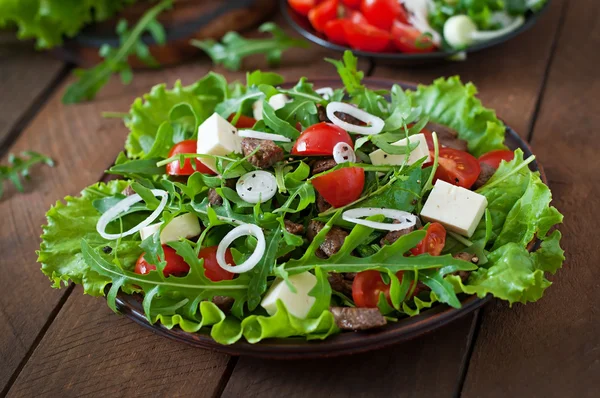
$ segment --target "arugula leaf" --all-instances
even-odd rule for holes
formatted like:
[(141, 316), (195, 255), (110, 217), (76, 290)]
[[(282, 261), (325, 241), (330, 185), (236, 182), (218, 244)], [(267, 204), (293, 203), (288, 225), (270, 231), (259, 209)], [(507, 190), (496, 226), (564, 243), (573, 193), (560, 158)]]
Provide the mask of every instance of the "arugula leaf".
[(150, 158), (152, 159), (127, 160), (124, 163), (116, 164), (110, 168), (107, 172), (111, 174), (121, 175), (129, 177), (136, 177), (145, 176), (150, 177), (165, 174), (166, 170), (165, 166), (155, 166), (160, 159), (161, 158)]
[(64, 104), (72, 104), (93, 99), (101, 88), (107, 83), (113, 73), (120, 73), (123, 84), (129, 84), (132, 79), (132, 71), (127, 59), (131, 55), (135, 55), (149, 66), (158, 66), (157, 62), (150, 54), (148, 47), (141, 40), (142, 34), (146, 31), (152, 34), (157, 43), (164, 44), (164, 31), (156, 19), (159, 14), (172, 5), (172, 0), (163, 0), (146, 12), (138, 22), (132, 31), (127, 30), (127, 21), (121, 21), (116, 28), (120, 38), (120, 47), (116, 49), (105, 44), (100, 49), (99, 55), (104, 58), (103, 62), (88, 70), (76, 69), (74, 73), (78, 80), (69, 86), (61, 99)]
[(353, 55), (351, 51), (346, 50), (343, 55), (342, 61), (326, 58), (325, 60), (335, 66), (348, 94), (353, 95), (361, 91), (365, 87), (361, 84), (365, 74), (357, 69), (358, 62), (358, 58)]
[(253, 310), (258, 306), (267, 287), (267, 277), (272, 274), (272, 271), (276, 263), (278, 251), (283, 235), (281, 227), (279, 227), (274, 230), (265, 232), (266, 248), (264, 253), (259, 263), (249, 272), (250, 276), (250, 281), (248, 287), (248, 307), (251, 312)]
[(277, 133), (293, 140), (299, 137), (300, 132), (288, 122), (279, 118), (272, 107), (268, 102), (263, 102), (263, 120), (266, 126)]
[(261, 32), (267, 32), (272, 34), (272, 38), (266, 39), (247, 39), (233, 31), (228, 32), (222, 39), (222, 43), (215, 42), (214, 40), (192, 40), (190, 44), (201, 49), (207, 53), (215, 65), (222, 65), (229, 70), (236, 71), (241, 68), (243, 58), (255, 54), (264, 54), (270, 66), (275, 66), (279, 64), (281, 59), (282, 53), (289, 48), (304, 48), (308, 47), (308, 43), (303, 40), (290, 37), (280, 28), (271, 21), (260, 26), (258, 30)]
[(258, 70), (251, 72), (247, 72), (246, 76), (247, 86), (249, 87), (254, 86), (258, 86), (264, 84), (272, 86), (276, 86), (282, 84), (285, 80), (283, 76), (279, 74), (272, 72), (263, 72)]
[(6, 180), (10, 180), (16, 188), (18, 192), (25, 192), (21, 182), (21, 178), (28, 180), (30, 177), (30, 168), (37, 164), (45, 164), (51, 167), (54, 167), (54, 162), (51, 158), (36, 152), (29, 151), (22, 152), (20, 157), (10, 154), (8, 158), (9, 166), (0, 166), (0, 200), (4, 194), (3, 183)]

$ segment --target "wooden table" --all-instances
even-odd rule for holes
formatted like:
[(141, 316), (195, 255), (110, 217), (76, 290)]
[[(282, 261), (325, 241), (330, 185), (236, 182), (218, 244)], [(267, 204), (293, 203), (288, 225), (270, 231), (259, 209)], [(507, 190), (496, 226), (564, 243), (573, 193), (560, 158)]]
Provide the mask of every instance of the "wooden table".
[[(480, 311), (415, 340), (383, 350), (348, 358), (284, 362), (234, 357), (193, 348), (157, 336), (109, 310), (102, 300), (83, 296), (80, 286), (55, 291), (39, 270), (35, 255), (46, 209), (57, 200), (72, 194), (97, 181), (122, 148), (127, 131), (119, 120), (102, 119), (100, 111), (126, 111), (131, 101), (157, 83), (192, 82), (212, 68), (205, 57), (187, 65), (161, 71), (137, 73), (132, 86), (124, 87), (115, 78), (94, 102), (65, 107), (59, 101), (69, 79), (69, 67), (47, 56), (13, 46), (0, 57), (0, 156), (5, 164), (8, 153), (31, 149), (53, 156), (57, 163), (56, 168), (37, 167), (24, 195), (9, 189), (0, 205), (0, 396), (257, 396), (366, 396), (563, 397), (598, 396), (600, 388), (600, 244), (599, 221), (600, 123), (600, 3), (596, 0), (555, 0), (537, 26), (514, 41), (471, 57), (467, 62), (409, 69), (376, 64), (369, 69), (372, 76), (428, 83), (436, 77), (460, 74), (464, 81), (474, 81), (484, 102), (529, 141), (547, 173), (555, 197), (554, 204), (566, 215), (562, 229), (567, 258), (564, 268), (553, 278), (554, 284), (539, 303), (510, 307), (497, 300)], [(280, 72), (292, 81), (303, 75), (315, 77), (334, 74), (333, 69), (322, 62), (323, 56), (336, 57), (340, 55), (316, 47), (286, 55)], [(253, 59), (245, 64), (248, 69), (265, 66), (261, 59)], [(243, 78), (243, 74), (214, 69), (232, 79)]]

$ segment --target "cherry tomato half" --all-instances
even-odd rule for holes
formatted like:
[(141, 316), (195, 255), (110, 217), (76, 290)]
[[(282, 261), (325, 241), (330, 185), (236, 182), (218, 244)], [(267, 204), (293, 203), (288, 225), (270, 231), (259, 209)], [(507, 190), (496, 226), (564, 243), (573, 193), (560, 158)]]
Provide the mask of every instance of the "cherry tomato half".
[[(235, 127), (238, 128), (244, 129), (251, 128), (255, 125), (256, 121), (257, 120), (249, 116), (241, 115), (240, 116), (235, 124)], [(230, 122), (232, 121), (235, 115), (236, 114), (232, 114), (226, 119)]]
[(435, 222), (430, 224), (426, 232), (425, 238), (417, 244), (418, 245), (410, 250), (413, 255), (418, 255), (422, 254), (427, 253), (433, 256), (439, 256), (441, 253), (445, 245), (446, 235), (446, 229), (440, 224)]
[(405, 23), (398, 21), (394, 21), (391, 31), (391, 37), (397, 49), (405, 53), (428, 53), (436, 50), (436, 47), (429, 37), (425, 36), (415, 28)]
[(312, 8), (314, 8), (318, 1), (314, 0), (288, 0), (288, 3), (292, 9), (293, 9), (297, 12), (305, 16), (307, 16), (309, 12)]
[(358, 9), (359, 8), (361, 4), (361, 0), (341, 0), (342, 3), (346, 6), (354, 9)]
[(363, 14), (370, 24), (381, 29), (388, 31), (390, 30), (395, 19), (404, 17), (406, 19), (405, 13), (403, 8), (398, 0), (363, 0), (360, 9)]
[[(179, 160), (173, 161), (166, 166), (167, 174), (174, 176), (188, 176), (192, 174), (196, 171), (205, 174), (215, 175), (216, 173), (210, 169), (197, 159), (195, 159), (196, 169), (195, 171), (191, 163), (191, 159), (185, 159), (183, 167), (181, 167)], [(174, 145), (167, 156), (171, 157), (178, 154), (196, 153), (197, 149), (197, 140), (186, 140)]]
[(454, 185), (460, 186), (466, 188), (470, 188), (477, 179), (481, 170), (478, 160), (467, 152), (462, 151), (451, 148), (439, 148), (438, 167), (435, 176), (435, 180), (440, 179)]
[[(386, 285), (383, 280), (379, 271), (373, 270), (369, 270), (367, 271), (359, 272), (354, 279), (352, 286), (352, 297), (357, 307), (366, 308), (376, 308), (379, 301), (380, 293), (384, 294), (388, 302), (391, 306), (390, 293), (390, 285)], [(416, 291), (413, 288), (415, 282), (412, 281), (408, 291), (412, 292), (411, 297), (415, 295)], [(403, 279), (403, 271), (400, 271), (396, 274), (401, 284)]]
[[(216, 254), (218, 246), (212, 246), (201, 249), (198, 255), (199, 258), (204, 259), (204, 263), (205, 275), (210, 280), (215, 282), (223, 280), (230, 280), (234, 278), (234, 274), (220, 267), (216, 259)], [(235, 265), (231, 251), (227, 249), (225, 254), (225, 258), (228, 264)]]
[(336, 44), (344, 46), (348, 44), (346, 38), (345, 39), (344, 25), (348, 21), (345, 19), (336, 19), (327, 22), (324, 28), (324, 32), (328, 39), (332, 42)]
[(309, 11), (308, 18), (311, 24), (316, 30), (320, 32), (324, 32), (326, 23), (336, 19), (338, 15), (338, 0), (326, 0)]
[(390, 41), (390, 36), (389, 32), (367, 24), (361, 24), (350, 22), (343, 24), (346, 39), (351, 47), (358, 50), (373, 52), (380, 52), (386, 49)]
[(507, 150), (496, 150), (487, 153), (483, 155), (478, 159), (480, 164), (485, 163), (497, 169), (499, 166), (502, 160), (504, 160), (507, 162), (514, 160), (514, 152)]
[(310, 127), (303, 132), (301, 134), (293, 146), (291, 155), (314, 156), (331, 156), (335, 145), (340, 142), (344, 142), (353, 147), (353, 143), (349, 134), (343, 129), (331, 123), (321, 122)]
[[(183, 257), (179, 256), (174, 249), (166, 245), (162, 245), (165, 257), (166, 265), (163, 271), (165, 277), (172, 275), (177, 276), (185, 276), (189, 271), (189, 265), (184, 261)], [(138, 259), (134, 268), (135, 273), (143, 275), (148, 273), (151, 271), (156, 269), (156, 266), (147, 262), (144, 258), (144, 252)]]
[(349, 167), (334, 171), (313, 179), (312, 183), (314, 187), (323, 198), (329, 203), (335, 207), (341, 207), (353, 202), (359, 198), (364, 187), (365, 174), (363, 169), (359, 167)]

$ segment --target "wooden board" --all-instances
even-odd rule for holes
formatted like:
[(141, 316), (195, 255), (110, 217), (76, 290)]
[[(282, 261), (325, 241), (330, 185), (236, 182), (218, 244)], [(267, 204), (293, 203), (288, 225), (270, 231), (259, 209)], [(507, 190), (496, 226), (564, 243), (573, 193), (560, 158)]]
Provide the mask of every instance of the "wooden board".
[(597, 65), (600, 61), (598, 52), (589, 50), (600, 46), (600, 36), (597, 22), (600, 17), (600, 4), (594, 0), (569, 2), (565, 21), (551, 67), (532, 141), (534, 151), (544, 166), (553, 192), (554, 204), (566, 217), (560, 229), (563, 234), (562, 244), (567, 256), (564, 268), (551, 278), (553, 284), (538, 303), (511, 308), (498, 302), (486, 310), (479, 337), (475, 346), (463, 394), (464, 397), (496, 396), (533, 397), (594, 397), (600, 390), (600, 326), (598, 290), (600, 251), (598, 225), (598, 208), (600, 204), (600, 189), (597, 183), (600, 169), (600, 134), (597, 127), (600, 123), (600, 104), (597, 99), (600, 83)]
[(17, 42), (12, 33), (0, 33), (0, 94), (0, 144), (0, 156), (5, 149), (5, 142), (20, 132), (25, 126), (30, 118), (34, 116), (40, 106), (44, 101), (55, 80), (64, 73), (65, 67), (64, 63), (50, 57), (46, 54), (34, 51), (30, 42), (24, 43)]

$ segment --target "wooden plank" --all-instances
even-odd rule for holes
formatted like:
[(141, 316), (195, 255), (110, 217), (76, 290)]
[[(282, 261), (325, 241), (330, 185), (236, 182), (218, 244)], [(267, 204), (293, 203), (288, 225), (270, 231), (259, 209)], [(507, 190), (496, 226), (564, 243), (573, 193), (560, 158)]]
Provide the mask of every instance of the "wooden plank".
[(18, 134), (28, 120), (26, 116), (37, 110), (37, 104), (65, 68), (64, 63), (52, 58), (47, 54), (34, 51), (30, 43), (17, 43), (13, 33), (5, 32), (0, 37), (0, 91), (3, 95), (0, 95), (0, 155), (5, 142), (11, 135)]
[(497, 396), (534, 397), (588, 397), (597, 396), (600, 386), (600, 319), (598, 315), (598, 290), (600, 251), (600, 233), (597, 228), (600, 188), (597, 183), (600, 166), (600, 134), (597, 127), (600, 123), (600, 105), (597, 100), (600, 87), (598, 73), (599, 53), (589, 50), (600, 46), (600, 38), (597, 22), (600, 17), (600, 4), (593, 0), (569, 2), (538, 118), (535, 123), (532, 146), (547, 174), (554, 197), (554, 204), (566, 217), (560, 229), (564, 237), (562, 242), (567, 258), (564, 268), (551, 278), (553, 284), (538, 303), (511, 308), (501, 303), (496, 303), (486, 310), (479, 337), (475, 346), (463, 393), (464, 397)]
[[(412, 342), (391, 348), (347, 359), (339, 359), (282, 363), (255, 360), (247, 358), (240, 359), (224, 392), (224, 396), (233, 397), (245, 393), (249, 396), (289, 396), (305, 396), (311, 393), (318, 396), (342, 396), (351, 394), (380, 395), (391, 394), (395, 396), (453, 396), (461, 387), (464, 367), (468, 361), (473, 328), (477, 320), (476, 315), (470, 315), (450, 325)], [(525, 136), (532, 119), (542, 84), (544, 68), (550, 56), (556, 25), (560, 16), (560, 1), (555, 1), (549, 12), (534, 29), (511, 43), (473, 56), (468, 62), (422, 67), (410, 70), (387, 66), (376, 66), (373, 77), (383, 77), (423, 83), (429, 83), (439, 76), (462, 75), (464, 81), (472, 80), (480, 88), (482, 99), (487, 106), (497, 109), (500, 116)], [(365, 387), (367, 379), (370, 387)]]

